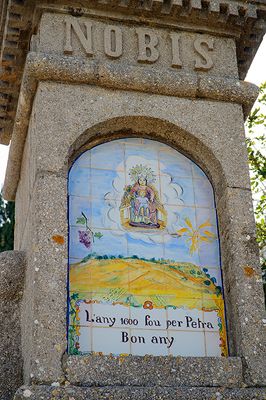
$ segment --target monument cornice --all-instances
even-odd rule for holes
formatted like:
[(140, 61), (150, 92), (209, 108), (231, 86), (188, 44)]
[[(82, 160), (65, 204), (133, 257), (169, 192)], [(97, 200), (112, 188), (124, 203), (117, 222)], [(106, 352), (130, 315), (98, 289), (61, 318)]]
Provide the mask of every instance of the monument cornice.
[(24, 145), (27, 133), (33, 101), (39, 82), (44, 81), (57, 82), (69, 84), (81, 84), (96, 85), (101, 87), (119, 90), (128, 90), (161, 95), (181, 97), (189, 99), (205, 99), (235, 103), (242, 105), (245, 118), (247, 116), (258, 94), (257, 86), (237, 79), (223, 77), (198, 75), (194, 73), (179, 72), (170, 70), (164, 71), (164, 80), (161, 79), (161, 69), (152, 71), (149, 67), (140, 68), (130, 65), (116, 66), (110, 62), (103, 63), (86, 60), (80, 57), (30, 52), (27, 57), (13, 129), (12, 141), (3, 191), (6, 199), (14, 200), (19, 180)]
[(2, 8), (0, 16), (1, 73), (0, 84), (0, 143), (9, 144), (11, 138), (23, 71), (31, 37), (36, 31), (41, 14), (46, 10), (64, 12), (76, 16), (91, 14), (127, 20), (132, 19), (136, 22), (145, 24), (177, 27), (181, 29), (193, 30), (200, 33), (210, 32), (225, 36), (236, 37), (238, 67), (240, 79), (244, 78), (262, 39), (266, 26), (266, 5), (264, 0), (170, 0), (146, 0), (142, 1), (136, 0), (84, 0), (80, 8), (80, 2), (73, 1), (69, 7), (64, 0), (45, 1), (29, 0), (18, 1), (14, 0), (5, 0), (2, 4)]

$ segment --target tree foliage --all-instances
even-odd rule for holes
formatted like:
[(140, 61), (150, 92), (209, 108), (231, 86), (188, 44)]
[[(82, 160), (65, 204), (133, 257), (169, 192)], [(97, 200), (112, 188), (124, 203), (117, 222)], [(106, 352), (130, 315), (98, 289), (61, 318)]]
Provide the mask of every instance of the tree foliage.
[(266, 81), (260, 86), (260, 93), (256, 104), (249, 116), (246, 124), (247, 130), (247, 143), (251, 180), (251, 186), (253, 194), (255, 215), (257, 231), (257, 241), (260, 247), (261, 261), (264, 283), (264, 289), (266, 289), (266, 220), (266, 156), (265, 158), (266, 150)]
[(0, 193), (0, 252), (13, 249), (14, 239), (14, 233), (15, 207), (13, 202), (5, 202), (3, 199), (1, 192)]

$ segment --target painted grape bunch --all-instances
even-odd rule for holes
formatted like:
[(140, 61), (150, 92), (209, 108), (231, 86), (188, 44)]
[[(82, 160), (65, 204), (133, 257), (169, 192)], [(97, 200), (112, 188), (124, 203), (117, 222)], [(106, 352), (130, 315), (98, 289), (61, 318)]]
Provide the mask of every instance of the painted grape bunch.
[(78, 231), (79, 237), (79, 242), (83, 244), (86, 248), (90, 249), (92, 244), (92, 236), (90, 232), (86, 231)]
[(100, 239), (103, 237), (102, 233), (100, 232), (93, 232), (91, 228), (89, 227), (88, 223), (88, 219), (84, 213), (82, 212), (80, 217), (78, 217), (76, 223), (81, 225), (85, 225), (86, 230), (80, 230), (78, 231), (79, 237), (79, 242), (84, 245), (87, 249), (91, 249), (93, 243), (95, 238)]

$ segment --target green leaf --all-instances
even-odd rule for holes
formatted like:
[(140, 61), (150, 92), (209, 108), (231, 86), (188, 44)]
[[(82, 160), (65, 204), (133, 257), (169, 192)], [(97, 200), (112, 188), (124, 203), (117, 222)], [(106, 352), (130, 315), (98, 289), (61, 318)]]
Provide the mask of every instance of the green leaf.
[(15, 203), (13, 202), (7, 202), (3, 200), (1, 192), (0, 193), (0, 251), (13, 250), (14, 236), (14, 229), (15, 209)]
[(101, 232), (96, 232), (95, 234), (94, 232), (94, 237), (100, 239), (104, 236), (103, 235)]
[(76, 221), (77, 224), (80, 224), (85, 225), (86, 221), (84, 217), (82, 216), (83, 217), (78, 217)]

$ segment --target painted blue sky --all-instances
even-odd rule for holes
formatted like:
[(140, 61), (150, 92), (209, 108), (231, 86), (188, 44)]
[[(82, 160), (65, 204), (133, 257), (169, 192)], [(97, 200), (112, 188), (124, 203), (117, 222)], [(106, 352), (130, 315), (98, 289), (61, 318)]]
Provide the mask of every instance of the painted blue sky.
[[(69, 174), (69, 191), (70, 260), (76, 262), (82, 259), (91, 251), (100, 255), (129, 256), (136, 255), (147, 258), (162, 258), (194, 263), (203, 267), (207, 266), (219, 270), (219, 247), (217, 239), (210, 243), (203, 243), (196, 252), (190, 254), (189, 249), (190, 243), (188, 230), (181, 238), (176, 235), (177, 230), (187, 226), (185, 221), (190, 220), (194, 229), (208, 220), (212, 224), (207, 229), (217, 236), (216, 216), (212, 186), (203, 171), (192, 161), (172, 148), (156, 141), (144, 139), (127, 138), (118, 140), (100, 145), (82, 154), (75, 162)], [(119, 209), (124, 192), (125, 186), (134, 184), (130, 178), (129, 172), (131, 168), (140, 164), (145, 165), (153, 170), (156, 177), (154, 186), (167, 213), (167, 223), (165, 229), (126, 229), (121, 222)], [(99, 232), (103, 235), (101, 239), (96, 238), (89, 251), (79, 240), (79, 232), (86, 228), (77, 223), (77, 218), (81, 216), (81, 211), (87, 216), (90, 229), (94, 232)]]

